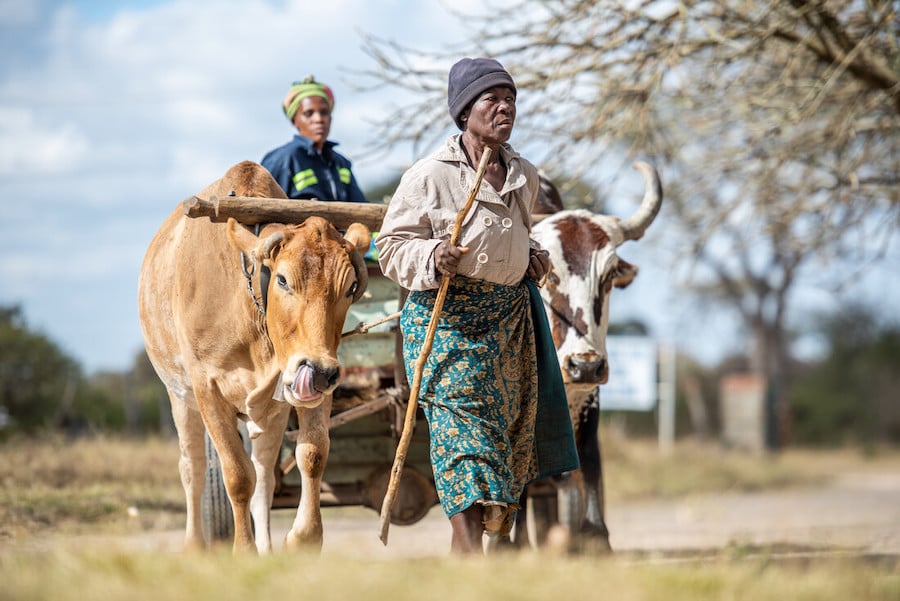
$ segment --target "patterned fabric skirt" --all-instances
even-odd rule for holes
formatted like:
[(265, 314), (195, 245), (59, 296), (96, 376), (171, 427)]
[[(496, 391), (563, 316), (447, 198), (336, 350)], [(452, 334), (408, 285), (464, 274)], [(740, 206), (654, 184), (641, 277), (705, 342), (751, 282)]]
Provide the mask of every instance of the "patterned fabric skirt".
[[(528, 288), (524, 285), (505, 286), (457, 276), (449, 287), (431, 351), (423, 372), (419, 400), (428, 421), (431, 440), (431, 460), (439, 499), (448, 518), (480, 500), (517, 504), (524, 487), (538, 475), (534, 429), (538, 395), (538, 373)], [(425, 339), (437, 291), (413, 291), (406, 300), (401, 317), (404, 357), (408, 378), (412, 383), (414, 367)]]

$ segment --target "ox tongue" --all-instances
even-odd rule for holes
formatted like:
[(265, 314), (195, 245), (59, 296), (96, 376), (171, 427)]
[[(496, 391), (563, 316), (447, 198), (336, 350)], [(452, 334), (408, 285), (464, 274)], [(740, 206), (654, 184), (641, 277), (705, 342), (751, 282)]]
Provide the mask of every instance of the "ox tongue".
[(319, 393), (314, 389), (313, 382), (314, 370), (308, 365), (302, 364), (298, 369), (293, 385), (293, 390), (294, 396), (300, 400), (306, 400), (318, 397)]

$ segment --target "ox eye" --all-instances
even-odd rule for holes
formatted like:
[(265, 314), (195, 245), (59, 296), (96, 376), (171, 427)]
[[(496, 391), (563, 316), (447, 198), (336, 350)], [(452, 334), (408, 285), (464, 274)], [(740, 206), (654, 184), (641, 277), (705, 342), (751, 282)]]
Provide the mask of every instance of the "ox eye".
[(286, 278), (283, 275), (279, 274), (276, 277), (276, 281), (279, 287), (280, 287), (285, 290), (288, 290), (288, 286)]
[(358, 281), (354, 281), (350, 286), (346, 295), (349, 298), (355, 295), (358, 289)]

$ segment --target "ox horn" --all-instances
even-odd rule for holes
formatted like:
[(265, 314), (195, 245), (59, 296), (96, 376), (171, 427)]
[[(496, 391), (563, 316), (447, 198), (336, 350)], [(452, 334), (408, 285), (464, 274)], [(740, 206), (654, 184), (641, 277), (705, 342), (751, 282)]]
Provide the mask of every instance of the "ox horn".
[(363, 255), (358, 250), (354, 249), (349, 255), (357, 277), (357, 289), (352, 300), (355, 304), (363, 295), (367, 288), (368, 278), (368, 272)]
[(662, 186), (656, 168), (644, 162), (635, 162), (634, 167), (643, 173), (645, 181), (645, 194), (638, 210), (629, 218), (621, 221), (621, 226), (625, 240), (637, 240), (642, 237), (646, 229), (653, 221), (660, 209), (663, 196)]
[(284, 233), (279, 231), (272, 234), (267, 237), (260, 246), (260, 260), (263, 260), (269, 257), (275, 246), (283, 242), (284, 238), (285, 238)]

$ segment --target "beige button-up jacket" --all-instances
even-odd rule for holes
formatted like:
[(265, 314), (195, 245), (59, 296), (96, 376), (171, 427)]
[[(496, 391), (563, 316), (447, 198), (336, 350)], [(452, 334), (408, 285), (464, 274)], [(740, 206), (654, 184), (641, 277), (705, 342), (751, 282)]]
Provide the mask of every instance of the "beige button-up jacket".
[[(457, 134), (449, 138), (443, 147), (428, 157), (417, 162), (404, 174), (388, 208), (375, 244), (379, 252), (379, 262), (384, 274), (408, 290), (425, 290), (439, 287), (440, 279), (434, 265), (433, 253), (441, 240), (450, 238), (457, 214), (464, 206), (475, 177), (475, 171), (468, 163)], [(507, 177), (502, 190), (498, 192), (486, 181), (482, 182), (474, 203), (463, 225), (459, 245), (470, 249), (460, 262), (458, 274), (504, 285), (515, 285), (521, 281), (528, 266), (532, 210), (539, 191), (539, 178), (537, 168), (517, 153), (505, 143), (500, 148), (501, 158), (507, 166)]]

